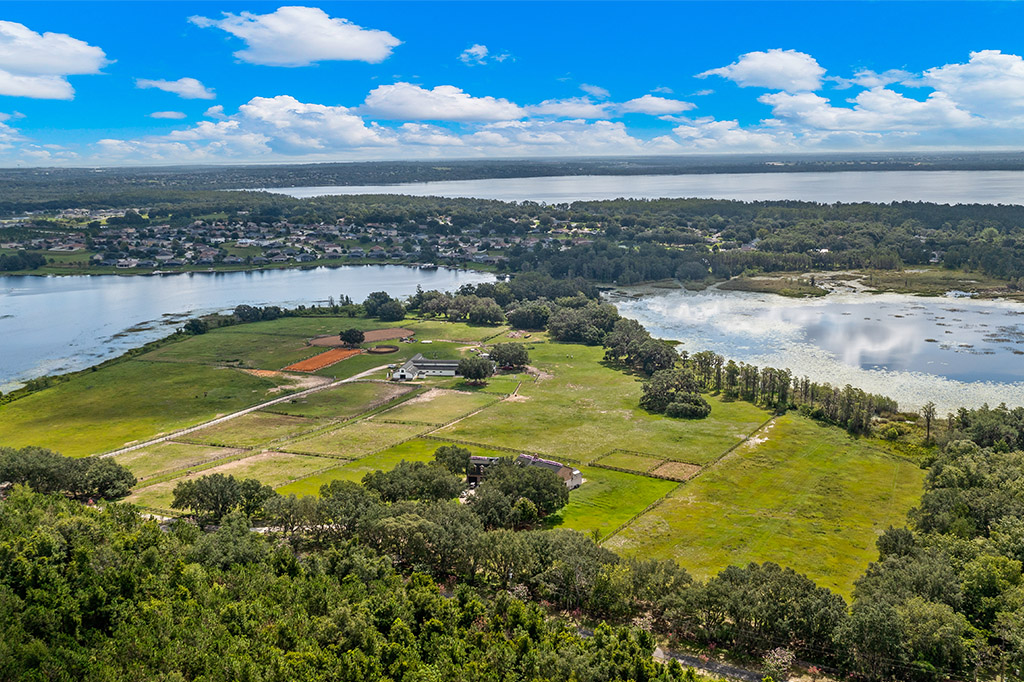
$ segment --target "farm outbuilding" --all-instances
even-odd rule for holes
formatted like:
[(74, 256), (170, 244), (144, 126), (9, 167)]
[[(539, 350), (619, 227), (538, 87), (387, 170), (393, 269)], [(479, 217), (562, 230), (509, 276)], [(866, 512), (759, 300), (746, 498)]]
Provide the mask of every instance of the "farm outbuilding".
[(459, 361), (450, 359), (427, 359), (420, 352), (392, 373), (392, 380), (405, 381), (430, 376), (447, 376), (452, 377), (457, 376), (457, 372)]

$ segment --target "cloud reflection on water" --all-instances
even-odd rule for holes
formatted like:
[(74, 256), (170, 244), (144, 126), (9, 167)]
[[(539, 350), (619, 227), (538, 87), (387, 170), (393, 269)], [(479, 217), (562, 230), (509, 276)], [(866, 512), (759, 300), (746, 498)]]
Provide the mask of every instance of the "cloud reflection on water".
[(622, 315), (640, 320), (656, 336), (680, 340), (690, 352), (709, 348), (734, 359), (755, 364), (789, 368), (816, 381), (842, 385), (847, 383), (895, 398), (908, 409), (932, 400), (943, 410), (986, 403), (1024, 405), (1024, 358), (1013, 353), (1024, 351), (1024, 329), (1021, 306), (1010, 302), (930, 299), (892, 294), (835, 293), (821, 299), (789, 299), (772, 295), (711, 289), (701, 292), (679, 291), (636, 299), (614, 299)]

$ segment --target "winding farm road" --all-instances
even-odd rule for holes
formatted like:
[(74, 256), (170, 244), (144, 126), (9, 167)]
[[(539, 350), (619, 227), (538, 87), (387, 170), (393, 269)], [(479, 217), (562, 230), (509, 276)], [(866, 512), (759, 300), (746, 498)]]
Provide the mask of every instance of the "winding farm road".
[(361, 379), (387, 368), (386, 364), (365, 371), (347, 378), (327, 383), (297, 392), (288, 394), (193, 426), (182, 429), (142, 442), (137, 443), (104, 453), (96, 455), (103, 458), (115, 456), (177, 438), (195, 431), (231, 420), (249, 413), (260, 410), (273, 405), (278, 404)]

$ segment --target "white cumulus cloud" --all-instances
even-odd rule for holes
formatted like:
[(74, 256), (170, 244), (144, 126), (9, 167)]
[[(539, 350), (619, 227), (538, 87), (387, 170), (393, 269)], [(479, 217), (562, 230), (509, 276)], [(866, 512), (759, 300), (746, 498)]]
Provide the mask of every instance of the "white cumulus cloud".
[(624, 102), (617, 107), (619, 111), (625, 113), (640, 113), (654, 115), (665, 115), (681, 113), (695, 108), (694, 104), (680, 100), (672, 99), (649, 94)]
[(368, 94), (359, 112), (378, 118), (389, 120), (416, 121), (492, 121), (518, 119), (524, 115), (523, 109), (509, 100), (490, 96), (475, 97), (454, 86), (442, 85), (429, 89), (406, 82), (399, 82), (394, 84), (378, 86)]
[(184, 99), (215, 99), (215, 92), (202, 84), (199, 80), (189, 77), (185, 77), (175, 80), (136, 79), (136, 87), (143, 89), (156, 89), (175, 94)]
[(461, 61), (467, 64), (485, 64), (489, 51), (487, 47), (481, 44), (475, 44), (462, 52), (459, 57)]
[(387, 31), (363, 28), (344, 18), (332, 18), (319, 7), (287, 6), (265, 15), (243, 12), (239, 14), (225, 13), (219, 20), (194, 15), (189, 21), (200, 27), (216, 27), (244, 40), (247, 48), (233, 53), (237, 58), (253, 64), (294, 67), (303, 66), (322, 61), (347, 60), (380, 63), (392, 54), (392, 50), (402, 42)]
[(960, 105), (976, 113), (993, 118), (1004, 118), (1024, 114), (1024, 60), (1021, 56), (1004, 53), (998, 50), (984, 50), (971, 53), (967, 62), (950, 64), (925, 70), (918, 82), (945, 94)]
[(879, 87), (864, 91), (851, 100), (853, 107), (835, 107), (825, 98), (812, 93), (774, 93), (762, 95), (758, 100), (771, 106), (776, 122), (812, 130), (873, 132), (896, 131), (909, 131), (931, 128), (954, 128), (973, 125), (971, 113), (960, 109), (945, 93), (935, 92), (922, 101), (906, 97), (889, 89)]
[(61, 99), (68, 100), (74, 98), (74, 90), (66, 77), (72, 75), (95, 74), (109, 62), (102, 49), (65, 34), (47, 32), (40, 34), (19, 23), (8, 21), (0, 21), (0, 95), (18, 96), (42, 99)]
[(156, 111), (149, 114), (149, 117), (156, 119), (182, 119), (186, 118), (186, 114), (178, 111)]
[(793, 92), (802, 91), (812, 91), (820, 88), (825, 71), (811, 55), (793, 50), (772, 49), (765, 51), (757, 51), (744, 54), (735, 62), (729, 65), (697, 74), (698, 79), (714, 75), (723, 77), (736, 83), (742, 87), (756, 87)]

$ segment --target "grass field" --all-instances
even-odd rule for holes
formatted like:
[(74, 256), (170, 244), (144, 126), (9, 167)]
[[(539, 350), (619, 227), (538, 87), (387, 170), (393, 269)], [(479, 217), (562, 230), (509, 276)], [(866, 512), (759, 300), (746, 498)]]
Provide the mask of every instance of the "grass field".
[(301, 417), (256, 411), (188, 434), (183, 439), (193, 442), (234, 447), (252, 447), (266, 444), (272, 441), (296, 435), (316, 428), (317, 421)]
[(613, 452), (594, 462), (602, 465), (626, 469), (642, 473), (650, 471), (666, 461), (661, 459), (633, 454), (626, 452)]
[(135, 450), (116, 456), (114, 460), (126, 467), (142, 482), (155, 476), (167, 474), (239, 454), (243, 450), (167, 441), (145, 448)]
[(448, 390), (432, 389), (378, 415), (378, 419), (416, 422), (440, 425), (490, 405), (498, 399), (495, 395), (484, 393), (472, 393)]
[(364, 412), (372, 406), (381, 404), (406, 394), (414, 388), (398, 384), (386, 384), (371, 382), (352, 382), (272, 406), (266, 411), (306, 417), (339, 419), (350, 418)]
[(360, 421), (344, 427), (310, 437), (296, 439), (279, 445), (279, 449), (289, 452), (309, 453), (348, 459), (356, 459), (397, 444), (402, 441), (430, 430), (432, 427), (424, 425), (392, 424), (369, 421)]
[[(188, 435), (199, 444), (168, 442), (117, 457), (145, 482), (128, 500), (156, 508), (168, 508), (177, 481), (162, 478), (209, 466), (186, 477), (221, 473), (257, 478), (287, 494), (315, 495), (331, 479), (359, 481), (368, 471), (393, 468), (400, 460), (429, 461), (440, 442), (424, 434), (477, 443), (473, 454), (494, 455), (498, 446), (539, 453), (580, 466), (587, 481), (549, 524), (595, 534), (622, 554), (675, 559), (699, 577), (707, 577), (729, 564), (771, 560), (789, 566), (848, 596), (853, 580), (876, 555), (874, 540), (883, 528), (900, 523), (921, 494), (922, 470), (866, 439), (855, 440), (840, 430), (788, 414), (743, 444), (770, 415), (759, 407), (709, 396), (712, 414), (705, 420), (676, 420), (639, 410), (640, 379), (604, 364), (602, 348), (550, 343), (540, 333), (527, 342), (535, 373), (493, 377), (485, 387), (470, 387), (460, 379), (429, 379), (418, 390), (406, 385), (357, 382), (305, 396)], [(105, 451), (205, 421), (281, 395), (281, 387), (294, 385), (288, 377), (258, 377), (220, 366), (226, 362), (273, 370), (321, 350), (305, 346), (307, 338), (349, 327), (379, 329), (379, 320), (325, 317), (284, 319), (225, 328), (164, 346), (146, 355), (83, 374), (0, 407), (0, 446), (42, 445), (75, 457)], [(400, 352), (385, 356), (358, 355), (315, 374), (340, 378), (401, 361), (421, 351), (429, 357), (458, 358), (474, 341), (501, 334), (495, 341), (509, 340), (505, 329), (406, 319), (401, 324), (434, 343), (399, 344)], [(701, 474), (685, 483), (639, 475), (644, 472), (682, 479)], [(274, 452), (249, 455), (241, 447), (273, 447)], [(349, 419), (378, 408), (372, 417), (344, 424), (331, 421)], [(477, 414), (436, 431), (439, 425), (478, 410)], [(592, 462), (638, 473), (629, 473), (585, 465)], [(662, 497), (658, 505), (621, 528)]]
[(281, 486), (292, 480), (308, 476), (331, 465), (333, 460), (323, 458), (275, 452), (268, 452), (233, 461), (186, 476), (139, 488), (124, 501), (158, 509), (172, 509), (173, 489), (179, 482), (203, 476), (217, 474), (231, 475), (238, 479), (255, 478), (267, 485), (274, 487)]
[(635, 451), (654, 458), (687, 462), (700, 465), (711, 461), (739, 442), (768, 418), (768, 412), (744, 402), (726, 402), (714, 397), (708, 398), (712, 406), (711, 416), (702, 420), (678, 420), (650, 414), (638, 408), (641, 387), (639, 379), (602, 365), (603, 349), (557, 344), (536, 344), (531, 352), (531, 363), (550, 376), (533, 383), (523, 383), (517, 399), (501, 402), (476, 415), (445, 429), (437, 434), (490, 445), (502, 445), (542, 452), (552, 457), (588, 462), (615, 449)]
[[(447, 443), (425, 439), (413, 439), (359, 460), (344, 464), (287, 485), (277, 490), (280, 494), (317, 495), (321, 486), (334, 480), (344, 480), (360, 482), (365, 474), (377, 470), (391, 471), (401, 460), (413, 462), (432, 462), (434, 451)], [(469, 447), (473, 455), (494, 456), (505, 454), (484, 448)]]
[(569, 504), (546, 521), (549, 526), (569, 528), (590, 534), (596, 532), (599, 538), (606, 537), (624, 523), (678, 485), (674, 482), (593, 467), (583, 468), (585, 482), (581, 487), (571, 492)]
[(507, 332), (509, 328), (505, 326), (472, 325), (463, 323), (434, 320), (406, 320), (402, 322), (402, 326), (415, 332), (417, 339), (442, 339), (452, 341), (478, 342)]
[[(307, 346), (303, 337), (287, 337), (257, 333), (232, 333), (227, 330), (236, 328), (224, 328), (166, 345), (142, 356), (142, 359), (153, 361), (195, 363), (215, 365), (231, 364), (248, 368), (275, 370), (317, 354), (321, 349)], [(237, 328), (254, 327), (258, 325), (244, 325)]]
[(805, 573), (820, 584), (849, 597), (854, 580), (876, 556), (875, 539), (888, 525), (902, 523), (907, 512), (921, 497), (923, 471), (908, 462), (890, 457), (864, 440), (856, 440), (838, 429), (822, 426), (797, 415), (786, 415), (697, 478), (679, 487), (668, 499), (605, 543), (608, 548), (630, 555), (674, 559), (698, 577), (706, 578), (730, 564), (773, 561)]
[(112, 450), (130, 442), (141, 440), (205, 421), (275, 397), (271, 391), (281, 382), (272, 378), (255, 377), (236, 370), (199, 365), (160, 363), (132, 360), (119, 363), (95, 372), (86, 372), (68, 381), (0, 406), (0, 445), (15, 447), (34, 445), (50, 448), (71, 456), (80, 456)]

